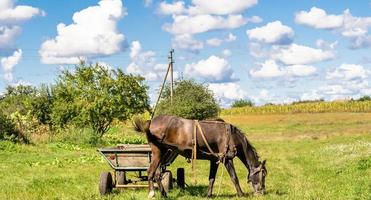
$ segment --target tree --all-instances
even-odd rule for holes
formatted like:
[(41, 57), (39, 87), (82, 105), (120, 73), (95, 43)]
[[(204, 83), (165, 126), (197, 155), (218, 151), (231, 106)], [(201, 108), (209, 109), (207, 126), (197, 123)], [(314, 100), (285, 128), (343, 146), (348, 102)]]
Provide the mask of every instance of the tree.
[(27, 115), (29, 111), (31, 108), (31, 103), (36, 94), (36, 88), (32, 86), (24, 85), (19, 85), (17, 86), (7, 86), (6, 90), (0, 101), (0, 107), (4, 114), (9, 115), (13, 114), (13, 113), (17, 112), (23, 115)]
[(33, 101), (31, 103), (31, 114), (37, 119), (40, 124), (49, 125), (49, 129), (52, 129), (52, 120), (51, 120), (53, 101), (52, 90), (47, 85), (43, 85), (38, 89)]
[(241, 107), (246, 107), (246, 106), (250, 107), (254, 106), (254, 104), (251, 100), (242, 99), (234, 101), (232, 105), (231, 106), (232, 108)]
[(125, 120), (129, 119), (132, 115), (144, 112), (149, 109), (149, 99), (147, 93), (147, 86), (143, 83), (144, 78), (137, 76), (124, 74), (120, 69), (114, 70), (110, 70), (98, 64), (94, 65), (88, 65), (82, 63), (76, 67), (75, 71), (71, 72), (66, 70), (61, 73), (53, 90), (53, 105), (52, 120), (54, 124), (62, 128), (68, 124), (72, 124), (81, 127), (90, 127), (94, 131), (93, 142), (102, 137), (109, 128), (114, 119)]
[(174, 115), (189, 119), (196, 119), (200, 120), (215, 117), (217, 116), (220, 109), (218, 104), (211, 91), (205, 85), (197, 83), (192, 80), (182, 80), (175, 82), (173, 103), (171, 105), (170, 94), (170, 86), (168, 85), (164, 88), (164, 92), (158, 106), (158, 114), (163, 114)]
[(364, 96), (358, 99), (358, 101), (371, 101), (371, 97), (366, 95), (367, 96)]

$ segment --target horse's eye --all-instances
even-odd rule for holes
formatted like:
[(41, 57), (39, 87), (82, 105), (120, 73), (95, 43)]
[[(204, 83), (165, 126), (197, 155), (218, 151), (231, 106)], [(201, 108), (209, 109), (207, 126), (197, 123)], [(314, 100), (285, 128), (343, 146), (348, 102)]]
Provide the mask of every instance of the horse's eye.
[(255, 176), (251, 177), (251, 182), (254, 184), (258, 184), (259, 182), (259, 177)]

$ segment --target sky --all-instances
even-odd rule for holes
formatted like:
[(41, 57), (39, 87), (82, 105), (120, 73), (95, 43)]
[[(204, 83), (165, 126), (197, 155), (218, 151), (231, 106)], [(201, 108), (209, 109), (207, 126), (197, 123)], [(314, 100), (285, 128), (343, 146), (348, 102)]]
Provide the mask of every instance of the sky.
[(61, 1), (39, 0), (0, 0), (0, 93), (4, 91), (7, 85), (26, 84), (36, 86), (54, 83), (61, 70), (72, 70), (80, 60), (100, 64), (113, 69), (119, 68), (128, 73), (144, 76), (149, 87), (149, 94), (153, 102), (156, 98), (167, 67), (169, 50), (174, 48), (174, 74), (176, 78), (191, 78), (206, 85), (213, 92), (222, 106), (227, 107), (234, 101), (240, 99), (249, 99), (258, 105), (269, 103), (282, 104), (302, 100), (312, 100), (323, 99), (329, 101), (356, 98), (366, 95), (371, 95), (371, 31), (371, 0), (365, 0), (310, 0), (295, 1), (291, 0), (190, 0), (163, 1), (149, 0), (68, 0)]

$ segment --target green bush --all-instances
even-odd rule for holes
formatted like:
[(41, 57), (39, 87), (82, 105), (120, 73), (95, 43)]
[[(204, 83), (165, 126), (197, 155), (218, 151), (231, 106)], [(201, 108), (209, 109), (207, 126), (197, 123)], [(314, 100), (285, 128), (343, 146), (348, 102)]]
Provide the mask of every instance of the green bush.
[(167, 85), (164, 90), (164, 92), (158, 106), (158, 112), (155, 114), (163, 114), (174, 115), (185, 118), (190, 119), (197, 119), (199, 120), (216, 117), (218, 114), (220, 109), (215, 98), (214, 97), (212, 92), (208, 89), (206, 85), (200, 84), (192, 80), (182, 80), (175, 82), (173, 102), (171, 104), (170, 95), (170, 85)]
[[(16, 86), (8, 86), (5, 92), (0, 101), (0, 109), (15, 125), (17, 129), (24, 138), (25, 135), (29, 135), (39, 131), (39, 127), (38, 126), (40, 122), (39, 118), (35, 115), (35, 111), (40, 112), (46, 112), (45, 107), (41, 108), (35, 108), (34, 105), (36, 101), (39, 97), (39, 93), (38, 89), (32, 86), (22, 85)], [(45, 103), (42, 99), (40, 102)]]
[(0, 114), (0, 140), (7, 140), (13, 142), (20, 142), (27, 143), (29, 142), (27, 138), (22, 134), (18, 131), (15, 125), (12, 121), (11, 119), (10, 119), (5, 115), (1, 113)]
[(254, 106), (253, 102), (251, 100), (239, 99), (241, 100), (237, 100), (232, 103), (231, 107), (233, 108), (240, 107), (244, 107), (248, 106), (250, 107)]

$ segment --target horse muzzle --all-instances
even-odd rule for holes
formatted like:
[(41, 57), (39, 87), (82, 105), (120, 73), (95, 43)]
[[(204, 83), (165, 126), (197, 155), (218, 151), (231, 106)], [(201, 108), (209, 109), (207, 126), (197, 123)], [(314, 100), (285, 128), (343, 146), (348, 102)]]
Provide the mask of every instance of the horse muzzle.
[(254, 194), (256, 196), (261, 196), (265, 194), (265, 190), (258, 190), (260, 191), (255, 191)]

